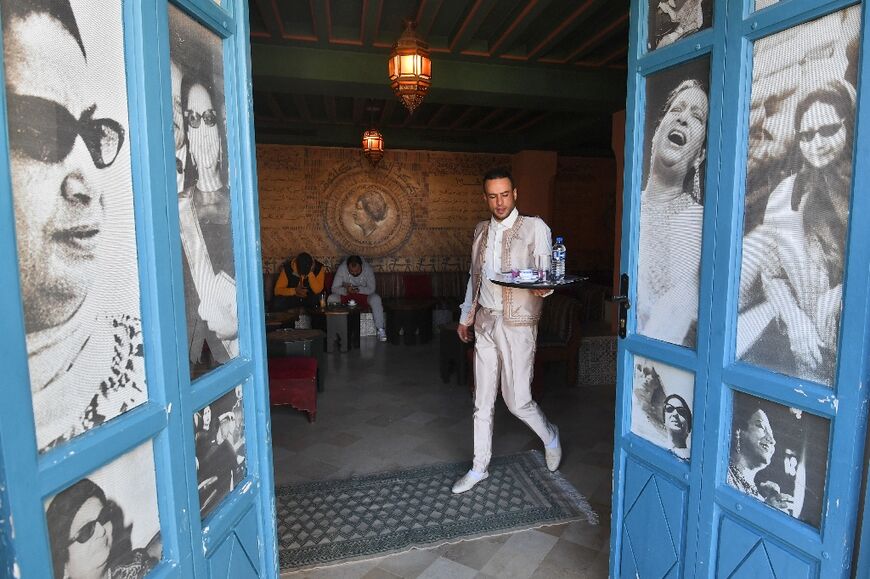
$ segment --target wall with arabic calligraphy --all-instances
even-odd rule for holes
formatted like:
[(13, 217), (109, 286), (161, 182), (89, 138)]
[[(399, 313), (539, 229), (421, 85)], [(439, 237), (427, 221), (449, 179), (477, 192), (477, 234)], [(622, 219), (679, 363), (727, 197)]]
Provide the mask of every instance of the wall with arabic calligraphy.
[[(376, 271), (465, 271), (469, 265), (471, 237), (476, 224), (489, 216), (482, 194), (481, 176), (492, 167), (511, 166), (511, 155), (419, 151), (389, 151), (377, 167), (372, 169), (358, 149), (257, 145), (263, 266), (266, 272), (275, 271), (283, 260), (305, 250), (334, 270), (345, 255), (356, 253), (366, 258)], [(576, 195), (573, 187), (568, 187), (565, 194)], [(523, 211), (522, 194), (517, 207)]]

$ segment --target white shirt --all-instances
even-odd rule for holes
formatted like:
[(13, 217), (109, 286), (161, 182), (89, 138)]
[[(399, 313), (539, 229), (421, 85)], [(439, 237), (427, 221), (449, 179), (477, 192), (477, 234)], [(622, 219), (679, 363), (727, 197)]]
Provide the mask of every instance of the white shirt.
[[(499, 221), (492, 217), (490, 223), (487, 240), (487, 249), (484, 255), (484, 259), (480, 291), (478, 302), (481, 306), (492, 310), (499, 311), (503, 310), (502, 295), (502, 288), (490, 280), (502, 271), (502, 244), (504, 232), (514, 226), (519, 214), (515, 207), (505, 220)], [(551, 251), (550, 242), (550, 229), (542, 221), (532, 220), (536, 223), (541, 223), (544, 227), (536, 227), (534, 234), (534, 256), (549, 256)], [(460, 320), (465, 320), (471, 308), (473, 288), (469, 278), (466, 290), (465, 300), (461, 306)]]

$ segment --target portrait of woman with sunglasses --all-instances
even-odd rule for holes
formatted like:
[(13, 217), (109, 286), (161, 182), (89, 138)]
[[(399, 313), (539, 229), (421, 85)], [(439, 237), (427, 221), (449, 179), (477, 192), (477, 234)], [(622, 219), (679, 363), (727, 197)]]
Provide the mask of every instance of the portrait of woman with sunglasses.
[(186, 182), (185, 188), (179, 191), (179, 221), (183, 254), (189, 364), (192, 378), (197, 377), (238, 355), (238, 327), (231, 213), (231, 199), (225, 154), (226, 132), (223, 115), (223, 74), (219, 39), (176, 8), (169, 7), (173, 85), (173, 98), (176, 147), (186, 148), (189, 163), (182, 161), (183, 179), (179, 172), (179, 182)]
[(691, 435), (693, 423), (692, 406), (694, 379), (691, 373), (645, 358), (638, 356), (636, 360), (633, 384), (632, 419), (631, 428), (632, 432), (669, 451), (681, 460), (689, 460), (691, 455)]
[[(90, 3), (66, 0), (2, 0), (10, 165), (20, 275), (38, 449), (44, 451), (132, 408), (147, 400), (141, 335), (132, 184), (126, 128), (126, 101), (120, 8), (107, 2)], [(101, 24), (106, 46), (90, 46), (97, 11), (106, 20)], [(98, 49), (110, 50), (113, 42), (119, 43), (116, 56), (98, 53)]]
[(125, 526), (124, 513), (120, 506), (112, 500), (108, 500), (102, 488), (86, 477), (53, 497), (46, 511), (46, 519), (52, 551), (54, 574), (55, 579), (110, 579), (114, 578), (137, 579), (145, 576), (159, 561), (159, 536), (154, 538), (147, 547), (133, 549), (131, 542), (132, 525)]
[[(761, 298), (738, 319), (738, 357), (790, 375), (830, 384), (834, 375), (842, 296), (842, 283), (851, 186), (853, 133), (856, 97), (854, 88), (846, 80), (834, 79), (814, 88), (805, 88), (797, 103), (792, 121), (795, 138), (793, 153), (795, 172), (781, 181), (772, 192), (767, 202), (763, 222), (744, 241), (744, 266), (741, 282), (741, 294), (746, 294), (753, 277), (760, 280)], [(751, 255), (766, 255), (764, 260), (753, 260)], [(747, 265), (756, 262), (757, 270), (753, 272)], [(741, 302), (749, 301), (746, 295), (741, 295)]]
[(691, 409), (685, 399), (677, 394), (671, 394), (665, 398), (662, 414), (662, 419), (671, 444), (670, 451), (680, 458), (686, 460), (690, 459), (690, 436), (692, 429), (692, 416)]

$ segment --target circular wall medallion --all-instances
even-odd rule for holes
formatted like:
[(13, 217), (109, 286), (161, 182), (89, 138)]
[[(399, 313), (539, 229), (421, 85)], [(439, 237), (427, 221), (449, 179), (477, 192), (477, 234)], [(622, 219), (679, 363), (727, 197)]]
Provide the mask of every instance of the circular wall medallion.
[(408, 194), (403, 184), (388, 175), (378, 172), (376, 182), (370, 173), (362, 170), (351, 170), (337, 175), (327, 187), (326, 224), (330, 238), (346, 252), (367, 257), (378, 257), (390, 254), (405, 244), (411, 232), (413, 222)]

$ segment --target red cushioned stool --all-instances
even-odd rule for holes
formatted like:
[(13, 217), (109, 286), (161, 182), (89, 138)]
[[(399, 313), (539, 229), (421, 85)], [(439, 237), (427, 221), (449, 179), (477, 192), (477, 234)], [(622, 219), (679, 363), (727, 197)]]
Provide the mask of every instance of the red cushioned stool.
[(316, 418), (316, 391), (318, 367), (316, 357), (275, 357), (268, 359), (268, 365), (270, 400), (271, 405), (289, 405), (296, 409), (307, 413), (309, 422), (314, 422)]

